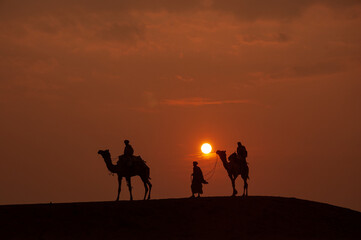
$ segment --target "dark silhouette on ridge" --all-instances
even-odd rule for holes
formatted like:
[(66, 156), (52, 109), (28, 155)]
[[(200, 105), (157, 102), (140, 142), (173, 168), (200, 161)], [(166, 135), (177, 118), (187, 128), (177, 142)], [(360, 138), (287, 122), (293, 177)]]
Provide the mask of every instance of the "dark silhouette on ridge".
[(243, 161), (245, 162), (241, 165), (238, 157), (236, 153), (231, 154), (229, 157), (230, 162), (229, 160), (228, 162), (227, 159), (226, 151), (223, 151), (217, 150), (216, 153), (220, 158), (223, 164), (223, 165), (227, 172), (232, 184), (233, 192), (232, 196), (234, 196), (237, 194), (237, 190), (235, 188), (235, 181), (240, 174), (244, 182), (244, 188), (243, 197), (244, 195), (248, 196), (248, 185), (247, 181), (249, 178), (249, 170), (247, 162)]
[(0, 205), (0, 219), (1, 239), (17, 240), (22, 239), (36, 239), (97, 240), (101, 239), (160, 240), (176, 239), (229, 240), (241, 239), (254, 240), (264, 239), (271, 240), (304, 240), (308, 239), (319, 240), (361, 240), (361, 212), (317, 202), (303, 200), (294, 198), (255, 196), (250, 196), (245, 198), (215, 197), (203, 197), (194, 201), (187, 199), (160, 199), (152, 201), (91, 202), (38, 204)]
[(133, 157), (134, 153), (134, 151), (133, 147), (129, 144), (129, 140), (124, 140), (124, 143), (125, 145), (123, 157), (126, 159), (128, 165), (131, 166), (132, 164)]
[(198, 162), (194, 161), (193, 164), (192, 182), (191, 186), (192, 194), (191, 198), (194, 198), (195, 196), (194, 194), (198, 193), (198, 196), (196, 197), (200, 197), (200, 194), (203, 194), (202, 184), (208, 184), (208, 182), (204, 179), (203, 174), (200, 168), (200, 167), (196, 166), (198, 165)]
[(246, 158), (248, 154), (246, 149), (244, 145), (243, 146), (241, 142), (238, 142), (237, 145), (238, 145), (237, 150), (237, 154), (240, 160), (242, 161), (246, 161)]
[[(118, 192), (116, 200), (117, 202), (119, 199), (119, 194), (120, 196), (122, 178), (125, 177), (127, 182), (128, 187), (130, 194), (130, 200), (133, 200), (132, 194), (131, 177), (136, 176), (140, 177), (144, 184), (145, 192), (144, 196), (144, 200), (147, 198), (149, 201), (151, 192), (152, 185), (150, 181), (150, 168), (146, 164), (144, 160), (139, 156), (135, 156), (133, 157), (131, 166), (128, 165), (128, 160), (120, 155), (119, 160), (115, 166), (112, 162), (111, 157), (109, 150), (99, 150), (98, 152), (103, 158), (108, 169), (112, 173), (116, 173), (118, 176)], [(148, 197), (146, 196), (148, 192)]]

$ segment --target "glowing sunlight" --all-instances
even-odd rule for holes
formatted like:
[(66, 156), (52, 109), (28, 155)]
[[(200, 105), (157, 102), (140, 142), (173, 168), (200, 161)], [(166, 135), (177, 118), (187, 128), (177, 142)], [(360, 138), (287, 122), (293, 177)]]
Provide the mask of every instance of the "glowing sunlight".
[(205, 154), (209, 154), (212, 150), (212, 146), (208, 143), (204, 143), (201, 147), (201, 151)]

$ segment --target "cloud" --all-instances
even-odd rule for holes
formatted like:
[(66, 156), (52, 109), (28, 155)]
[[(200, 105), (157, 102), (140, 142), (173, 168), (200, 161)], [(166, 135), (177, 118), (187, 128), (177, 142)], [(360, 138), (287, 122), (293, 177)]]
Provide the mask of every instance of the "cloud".
[(220, 11), (227, 12), (231, 13), (238, 18), (244, 21), (267, 20), (284, 20), (293, 19), (302, 15), (302, 13), (312, 6), (317, 5), (323, 5), (336, 10), (339, 11), (344, 8), (360, 4), (360, 1), (356, 0), (346, 0), (342, 1), (336, 0), (302, 0), (296, 1), (274, 0), (271, 1), (267, 0), (230, 0), (226, 1), (222, 0), (214, 0), (211, 8)]
[(193, 82), (194, 80), (192, 77), (186, 76), (177, 75), (176, 78), (181, 81), (184, 82)]
[(286, 43), (290, 41), (290, 37), (287, 35), (283, 33), (276, 33), (264, 34), (260, 34), (248, 33), (250, 34), (245, 34), (241, 35), (240, 40), (239, 38), (240, 43), (245, 44), (271, 44)]
[(156, 98), (154, 93), (152, 92), (147, 91), (145, 92), (144, 93), (144, 99), (145, 97), (146, 104), (149, 108), (153, 108), (158, 105), (158, 102)]
[(144, 0), (131, 0), (125, 1), (105, 0), (101, 1), (97, 0), (78, 1), (70, 0), (59, 1), (51, 0), (36, 0), (32, 1), (10, 0), (0, 1), (0, 18), (10, 18), (27, 17), (43, 15), (52, 16), (69, 16), (75, 13), (82, 15), (87, 12), (94, 13), (122, 14), (126, 12), (138, 11), (143, 12), (158, 12), (165, 11), (178, 14), (200, 11), (211, 11), (231, 13), (238, 18), (244, 20), (253, 21), (259, 19), (292, 19), (301, 15), (307, 9), (315, 5), (324, 5), (338, 11), (343, 8), (360, 4), (360, 0), (300, 0), (296, 1), (274, 0), (179, 0), (172, 1), (156, 0), (152, 1)]
[[(84, 1), (76, 1), (71, 9), (68, 1), (51, 4), (40, 1), (32, 3), (14, 4), (9, 1), (0, 1), (0, 65), (1, 89), (6, 84), (16, 89), (20, 86), (31, 89), (36, 88), (36, 84), (47, 85), (52, 89), (54, 84), (63, 86), (64, 91), (74, 92), (74, 84), (82, 91), (85, 86), (90, 91), (106, 88), (115, 95), (116, 88), (129, 85), (132, 90), (143, 88), (154, 90), (157, 95), (166, 87), (168, 96), (176, 96), (180, 91), (187, 92), (191, 96), (203, 95), (212, 96), (212, 90), (216, 87), (227, 92), (228, 86), (241, 86), (252, 81), (286, 81), (304, 76), (323, 75), (337, 71), (344, 71), (342, 64), (349, 61), (359, 61), (359, 34), (355, 31), (361, 19), (335, 18), (334, 12), (323, 5), (335, 7), (339, 4), (341, 8), (353, 5), (356, 1), (302, 1), (304, 5), (287, 1), (280, 7), (283, 1), (275, 0), (272, 7), (279, 8), (273, 15), (266, 13), (262, 17), (262, 8), (268, 7), (270, 3), (261, 0), (247, 1), (226, 1), (225, 6), (218, 8), (220, 1), (210, 1), (206, 4), (186, 2), (182, 5), (180, 1), (169, 2), (155, 1), (154, 5), (143, 1), (105, 1), (103, 5), (96, 1), (90, 0), (86, 5)], [(233, 16), (249, 11), (250, 17), (244, 16), (246, 20), (267, 18), (282, 19), (287, 17), (276, 12), (294, 8), (299, 13), (302, 9), (309, 8), (299, 19), (291, 22), (267, 21), (247, 22)], [(211, 105), (236, 102), (213, 101), (206, 99), (168, 99), (163, 101), (163, 105), (181, 105), (196, 106)], [(149, 108), (158, 104), (149, 94), (145, 100)], [(360, 10), (355, 8), (354, 16), (359, 16)], [(247, 76), (256, 72), (262, 75)], [(220, 99), (228, 99), (225, 93)], [(319, 4), (324, 4), (320, 7), (310, 7)], [(177, 14), (186, 10), (188, 14)], [(87, 84), (80, 88), (80, 83)], [(26, 10), (27, 14), (21, 15)]]
[(162, 101), (161, 104), (171, 106), (198, 106), (213, 105), (232, 104), (241, 104), (250, 103), (250, 101), (248, 100), (212, 100), (205, 98), (187, 98), (183, 99), (167, 99)]
[(127, 23), (118, 24), (120, 23), (113, 23), (109, 26), (107, 26), (103, 29), (96, 33), (96, 36), (100, 39), (106, 41), (126, 42), (127, 41), (133, 42), (144, 38), (145, 29), (144, 25), (131, 24)]

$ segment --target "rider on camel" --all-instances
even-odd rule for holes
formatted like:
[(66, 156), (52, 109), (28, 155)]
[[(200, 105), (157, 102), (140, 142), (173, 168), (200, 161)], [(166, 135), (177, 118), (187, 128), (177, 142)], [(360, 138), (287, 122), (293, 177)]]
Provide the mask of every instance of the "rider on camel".
[(241, 142), (238, 142), (237, 153), (240, 164), (247, 164), (246, 158), (247, 156), (247, 151), (245, 147), (246, 146), (243, 146)]
[(130, 166), (132, 165), (132, 161), (134, 152), (134, 150), (130, 144), (129, 145), (129, 140), (124, 140), (125, 145), (124, 152), (124, 156), (127, 162), (127, 165)]

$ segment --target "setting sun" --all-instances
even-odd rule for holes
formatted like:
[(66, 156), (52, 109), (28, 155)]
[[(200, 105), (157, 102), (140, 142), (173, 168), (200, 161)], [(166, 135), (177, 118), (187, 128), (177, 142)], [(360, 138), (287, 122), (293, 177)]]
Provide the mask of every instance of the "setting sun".
[(204, 143), (201, 147), (201, 151), (205, 154), (207, 154), (211, 152), (212, 150), (212, 146), (208, 143)]

